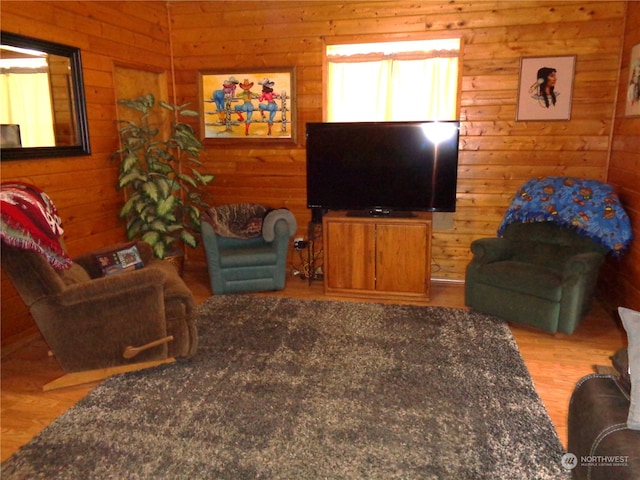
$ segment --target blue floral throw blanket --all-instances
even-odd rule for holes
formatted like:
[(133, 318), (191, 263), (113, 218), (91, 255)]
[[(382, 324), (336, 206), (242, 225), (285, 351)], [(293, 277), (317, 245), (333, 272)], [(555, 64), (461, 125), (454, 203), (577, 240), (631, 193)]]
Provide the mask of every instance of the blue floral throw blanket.
[(610, 185), (594, 180), (569, 177), (543, 177), (528, 181), (520, 188), (510, 206), (498, 230), (498, 236), (502, 235), (506, 226), (512, 223), (539, 222), (551, 221), (562, 226), (574, 229), (579, 233), (601, 244), (616, 256), (620, 256), (628, 247), (633, 237), (629, 218), (613, 189)]

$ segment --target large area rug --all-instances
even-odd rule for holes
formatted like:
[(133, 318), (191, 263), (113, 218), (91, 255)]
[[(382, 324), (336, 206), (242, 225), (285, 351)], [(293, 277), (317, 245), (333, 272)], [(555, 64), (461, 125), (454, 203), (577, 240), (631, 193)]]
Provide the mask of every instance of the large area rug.
[(506, 324), (494, 318), (458, 309), (302, 300), (238, 295), (212, 297), (198, 307), (199, 351), (194, 359), (106, 380), (2, 465), (2, 479), (305, 479), (558, 479), (567, 476), (560, 463), (563, 449)]

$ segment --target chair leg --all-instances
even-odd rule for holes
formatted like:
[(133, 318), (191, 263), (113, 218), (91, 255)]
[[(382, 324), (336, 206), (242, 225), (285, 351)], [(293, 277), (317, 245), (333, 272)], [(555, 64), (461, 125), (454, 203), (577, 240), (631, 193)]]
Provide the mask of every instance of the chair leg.
[(59, 378), (48, 383), (43, 386), (43, 391), (47, 391), (95, 382), (105, 379), (117, 374), (140, 370), (153, 367), (164, 364), (175, 362), (175, 358), (168, 358), (168, 359), (117, 366), (85, 371), (68, 373)]

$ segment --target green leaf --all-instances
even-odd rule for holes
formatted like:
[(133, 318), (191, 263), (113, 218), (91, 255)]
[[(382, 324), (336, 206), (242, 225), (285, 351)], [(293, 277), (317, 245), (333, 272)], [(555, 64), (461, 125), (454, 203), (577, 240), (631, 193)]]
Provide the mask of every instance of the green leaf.
[(143, 182), (147, 180), (146, 176), (139, 170), (135, 169), (125, 175), (120, 176), (118, 182), (118, 188), (121, 189), (134, 182), (139, 181)]
[(197, 183), (195, 179), (189, 175), (184, 173), (178, 174), (178, 178), (189, 185), (195, 188), (197, 188), (198, 187)]
[(154, 177), (153, 181), (156, 185), (159, 192), (162, 198), (166, 198), (171, 195), (172, 187), (172, 182), (168, 179), (164, 177)]
[(166, 254), (166, 247), (164, 243), (160, 242), (154, 244), (153, 247), (154, 255), (158, 258), (163, 260)]
[(199, 117), (199, 112), (197, 111), (186, 109), (180, 111), (180, 114), (189, 117)]
[(143, 218), (146, 221), (149, 217), (153, 217), (154, 212), (153, 205), (148, 202), (143, 196), (140, 196), (134, 206), (135, 210), (139, 217)]
[(160, 235), (158, 232), (152, 231), (148, 231), (142, 236), (142, 240), (148, 243), (152, 246), (154, 246), (160, 239)]
[(139, 235), (142, 230), (142, 223), (138, 221), (133, 222), (127, 226), (127, 240), (131, 240), (135, 238)]
[(192, 248), (196, 248), (198, 243), (197, 238), (189, 232), (187, 230), (183, 230), (180, 237), (183, 242), (187, 245)]
[(133, 194), (127, 201), (122, 208), (120, 212), (120, 218), (124, 218), (125, 217), (131, 212), (132, 208), (139, 198), (139, 195), (135, 194)]
[(156, 211), (159, 216), (164, 216), (168, 213), (172, 211), (175, 205), (177, 200), (175, 196), (170, 196), (159, 202), (157, 206)]
[[(168, 224), (177, 222), (177, 218), (173, 211), (168, 213), (163, 217), (165, 221)], [(179, 228), (182, 228), (182, 225), (178, 225)], [(168, 229), (171, 231), (171, 228)]]
[(168, 110), (174, 111), (177, 110), (177, 107), (161, 100), (158, 102), (160, 106)]
[(121, 166), (121, 172), (126, 173), (130, 171), (131, 169), (135, 167), (139, 160), (137, 155), (133, 152), (130, 151), (123, 160)]
[(210, 174), (202, 174), (196, 170), (195, 169), (191, 169), (192, 173), (193, 173), (194, 177), (196, 177), (201, 184), (206, 185), (213, 181), (215, 177), (214, 175)]
[(192, 205), (187, 208), (187, 213), (189, 218), (194, 224), (198, 224), (200, 219), (200, 210), (194, 206)]
[(155, 220), (150, 224), (150, 228), (155, 231), (164, 233), (168, 231), (165, 222), (161, 220)]
[(188, 154), (184, 159), (184, 161), (197, 166), (201, 166), (204, 164), (197, 158), (198, 157), (193, 155), (189, 152), (185, 152)]
[(142, 187), (142, 189), (145, 195), (155, 202), (158, 202), (159, 198), (159, 195), (157, 185), (152, 181), (150, 181), (145, 183)]

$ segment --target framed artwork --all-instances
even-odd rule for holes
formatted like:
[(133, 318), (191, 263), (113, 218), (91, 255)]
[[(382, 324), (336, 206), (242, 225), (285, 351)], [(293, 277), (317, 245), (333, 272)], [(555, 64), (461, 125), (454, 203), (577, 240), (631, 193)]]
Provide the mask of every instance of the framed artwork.
[(249, 70), (203, 71), (199, 72), (199, 84), (201, 108), (201, 129), (204, 139), (247, 141), (263, 140), (269, 142), (295, 142), (296, 130), (295, 93), (295, 68), (274, 68), (266, 70), (253, 69)]
[(568, 56), (534, 57), (521, 57), (518, 98), (516, 114), (516, 121), (535, 120), (569, 120), (571, 116), (572, 93), (575, 70), (576, 55)]
[(636, 116), (640, 115), (640, 44), (637, 44), (632, 48), (629, 66), (629, 79), (627, 88), (627, 92), (625, 104), (625, 116)]

